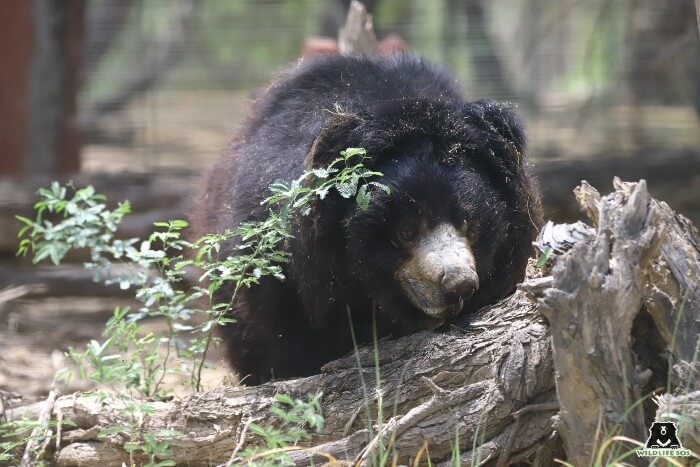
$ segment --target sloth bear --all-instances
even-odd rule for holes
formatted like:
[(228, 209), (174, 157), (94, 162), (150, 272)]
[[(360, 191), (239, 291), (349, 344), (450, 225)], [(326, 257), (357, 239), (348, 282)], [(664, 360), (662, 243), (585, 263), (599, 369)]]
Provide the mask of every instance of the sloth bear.
[[(347, 147), (364, 148), (368, 155), (365, 165), (384, 174), (378, 181), (390, 188), (390, 194), (376, 189), (366, 210), (333, 192), (315, 203), (310, 213), (294, 220), (293, 237), (284, 248), (292, 255), (284, 267), (285, 281), (265, 276), (258, 285), (240, 291), (229, 315), (236, 322), (223, 327), (222, 336), (232, 366), (248, 384), (317, 373), (322, 365), (353, 350), (350, 321), (359, 342), (371, 342), (374, 322), (379, 337), (437, 328), (458, 314), (472, 312), (513, 292), (524, 272), (541, 219), (540, 193), (524, 154), (525, 138), (521, 121), (510, 106), (487, 100), (468, 102), (447, 73), (408, 53), (389, 56), (324, 56), (304, 61), (284, 73), (259, 95), (248, 120), (210, 174), (193, 223), (199, 232), (224, 231), (244, 221), (263, 220), (269, 213), (261, 204), (274, 180), (298, 178), (305, 169), (326, 167)], [(218, 300), (228, 303), (232, 293), (232, 285), (218, 290)], [(234, 253), (235, 244), (227, 244), (221, 249), (224, 256)]]

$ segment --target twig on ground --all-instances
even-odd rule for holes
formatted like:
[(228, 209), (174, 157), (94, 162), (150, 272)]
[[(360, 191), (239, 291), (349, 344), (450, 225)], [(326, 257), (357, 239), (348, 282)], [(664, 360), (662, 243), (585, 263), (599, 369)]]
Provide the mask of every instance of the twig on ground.
[[(37, 426), (33, 429), (26, 445), (25, 450), (20, 463), (20, 467), (28, 467), (36, 465), (43, 455), (51, 437), (50, 419), (58, 394), (56, 390), (51, 390), (45, 402), (37, 422)], [(41, 446), (37, 446), (38, 441), (42, 442)]]
[(243, 446), (245, 442), (245, 438), (248, 429), (253, 420), (251, 417), (246, 422), (239, 436), (239, 439), (233, 451), (229, 460), (225, 466), (228, 467), (232, 466), (235, 460), (238, 453)]

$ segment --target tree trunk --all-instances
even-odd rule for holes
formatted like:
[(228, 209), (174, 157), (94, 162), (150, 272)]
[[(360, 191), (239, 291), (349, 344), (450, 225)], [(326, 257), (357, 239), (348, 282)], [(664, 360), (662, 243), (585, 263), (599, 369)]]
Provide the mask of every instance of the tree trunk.
[[(566, 257), (557, 262), (553, 272), (553, 283), (540, 302), (552, 328), (552, 342), (555, 360), (557, 393), (561, 406), (561, 432), (569, 459), (574, 465), (587, 465), (607, 437), (617, 434), (641, 441), (646, 431), (642, 404), (634, 405), (642, 397), (641, 369), (637, 367), (631, 341), (633, 323), (642, 306), (650, 263), (657, 253), (664, 225), (659, 223), (644, 181), (635, 185), (631, 193), (615, 193), (598, 212), (598, 234), (592, 242), (576, 244)], [(584, 199), (596, 200), (594, 195), (582, 194)], [(586, 183), (580, 190), (590, 189)]]
[(26, 173), (53, 175), (57, 173), (69, 173), (78, 172), (80, 165), (79, 151), (80, 147), (77, 124), (77, 94), (79, 79), (80, 49), (82, 38), (84, 4), (83, 0), (32, 0), (32, 15), (34, 39), (29, 81), (29, 113), (27, 151), (25, 169)]
[(0, 2), (0, 44), (13, 44), (3, 48), (3, 62), (0, 74), (0, 119), (2, 126), (0, 133), (0, 174), (18, 176), (22, 173), (26, 142), (26, 135), (28, 111), (26, 98), (28, 83), (29, 66), (32, 47), (31, 18), (31, 3), (25, 0), (8, 0)]
[[(602, 199), (586, 182), (576, 192), (579, 203), (597, 225), (596, 236), (556, 258), (551, 277), (532, 267), (521, 289), (499, 303), (461, 320), (443, 332), (424, 332), (378, 343), (380, 383), (375, 381), (373, 348), (358, 349), (359, 369), (352, 355), (325, 365), (320, 375), (250, 387), (228, 388), (153, 404), (156, 410), (141, 421), (140, 429), (149, 434), (168, 427), (184, 434), (170, 442), (177, 464), (200, 465), (228, 462), (248, 420), (264, 426), (277, 423), (269, 409), (277, 392), (299, 397), (322, 391), (326, 428), (304, 448), (290, 453), (299, 466), (327, 461), (329, 455), (340, 460), (366, 464), (380, 444), (393, 448), (400, 462), (410, 462), (426, 442), (433, 462), (448, 462), (458, 435), (462, 465), (477, 461), (500, 466), (527, 458), (538, 465), (550, 465), (555, 457), (566, 457), (575, 465), (586, 465), (600, 450), (601, 441), (622, 433), (644, 443), (648, 421), (653, 419), (657, 408), (635, 403), (658, 378), (667, 381), (667, 357), (672, 363), (671, 394), (660, 402), (659, 417), (668, 416), (671, 409), (695, 422), (700, 411), (696, 357), (700, 320), (700, 242), (696, 229), (684, 218), (650, 197), (644, 181), (632, 185), (615, 181), (616, 191)], [(100, 400), (85, 393), (56, 399), (52, 413), (63, 422), (57, 465), (118, 465), (129, 460), (123, 434), (97, 439), (100, 430), (129, 422), (121, 412), (119, 400)], [(12, 411), (10, 417), (37, 416), (45, 403)], [(653, 344), (651, 335), (668, 349), (668, 355), (641, 349), (635, 343)], [(689, 429), (681, 440), (691, 447), (697, 442), (697, 433)], [(377, 415), (380, 405), (386, 416), (379, 430)], [(242, 443), (257, 443), (256, 437), (248, 431)], [(547, 324), (538, 309), (537, 296), (551, 324)], [(560, 434), (567, 453), (561, 452)], [(368, 428), (376, 435), (370, 440)]]
[[(473, 71), (473, 79), (480, 91), (481, 95), (500, 98), (505, 96), (509, 97), (514, 95), (506, 74), (496, 42), (490, 31), (486, 8), (489, 3), (482, 0), (465, 0), (463, 4), (467, 22), (467, 41), (471, 57), (471, 64)], [(458, 2), (453, 2), (449, 13), (456, 10)]]

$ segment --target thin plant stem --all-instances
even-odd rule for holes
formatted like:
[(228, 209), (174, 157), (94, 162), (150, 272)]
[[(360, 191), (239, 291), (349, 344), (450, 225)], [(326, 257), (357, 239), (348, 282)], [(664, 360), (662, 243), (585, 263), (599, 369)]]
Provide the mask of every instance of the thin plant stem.
[(363, 392), (365, 407), (366, 420), (369, 438), (370, 440), (374, 437), (372, 424), (371, 422), (369, 393), (363, 372), (359, 353), (359, 349), (352, 320), (351, 311), (348, 306), (347, 311), (353, 347), (359, 375)]

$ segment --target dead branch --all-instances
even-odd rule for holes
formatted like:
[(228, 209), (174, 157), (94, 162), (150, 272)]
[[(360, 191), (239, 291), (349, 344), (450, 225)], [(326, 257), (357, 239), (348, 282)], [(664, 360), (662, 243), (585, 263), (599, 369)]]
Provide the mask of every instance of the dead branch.
[(376, 52), (378, 44), (373, 28), (372, 16), (367, 11), (364, 5), (358, 1), (353, 0), (350, 5), (345, 25), (340, 30), (338, 36), (338, 42), (339, 52), (344, 55), (359, 54), (363, 53)]
[[(20, 463), (20, 467), (28, 467), (36, 465), (38, 460), (42, 458), (51, 439), (52, 431), (50, 427), (50, 422), (55, 402), (58, 394), (52, 389), (43, 405), (42, 411), (39, 416), (37, 425), (32, 431), (25, 446), (25, 450)], [(38, 445), (39, 441), (43, 444)]]
[[(95, 272), (78, 265), (66, 265), (20, 269), (0, 266), (0, 288), (5, 288), (0, 294), (0, 311), (2, 302), (22, 297), (29, 298), (39, 298), (43, 297), (52, 298), (79, 296), (114, 298), (133, 298), (133, 291), (120, 289), (119, 284), (113, 284), (108, 286), (95, 282)], [(118, 277), (133, 273), (134, 269), (121, 266), (116, 266), (109, 271), (111, 277)], [(21, 295), (15, 296), (11, 295), (11, 291), (22, 291)], [(12, 287), (19, 284), (23, 284), (18, 287)]]

